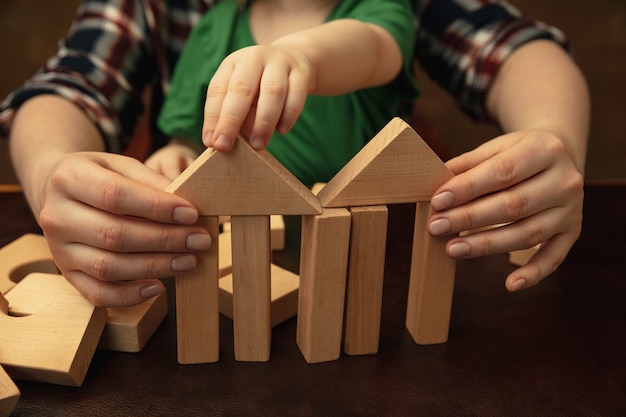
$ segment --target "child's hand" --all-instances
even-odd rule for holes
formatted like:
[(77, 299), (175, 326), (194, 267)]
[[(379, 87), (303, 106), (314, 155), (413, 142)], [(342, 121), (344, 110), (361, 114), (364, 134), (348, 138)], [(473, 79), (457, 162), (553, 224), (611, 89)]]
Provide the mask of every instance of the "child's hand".
[(252, 147), (258, 150), (265, 148), (275, 129), (283, 134), (289, 131), (302, 111), (308, 94), (313, 90), (315, 81), (313, 65), (304, 54), (295, 48), (273, 45), (259, 45), (241, 49), (231, 54), (223, 61), (208, 86), (204, 112), (203, 141), (206, 146), (221, 151), (229, 151), (241, 129), (245, 132)]
[(191, 147), (181, 143), (171, 143), (166, 146), (158, 150), (145, 161), (146, 166), (154, 170), (167, 177), (168, 179), (173, 180), (177, 177), (195, 160), (199, 153), (193, 149)]

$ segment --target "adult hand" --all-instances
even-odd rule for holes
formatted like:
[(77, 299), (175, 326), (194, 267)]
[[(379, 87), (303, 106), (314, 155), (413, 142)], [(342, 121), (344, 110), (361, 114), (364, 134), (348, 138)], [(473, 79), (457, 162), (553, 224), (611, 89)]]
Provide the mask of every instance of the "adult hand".
[(517, 269), (506, 278), (506, 288), (512, 292), (535, 285), (551, 273), (561, 264), (581, 232), (583, 196), (583, 178), (565, 144), (557, 137), (545, 131), (520, 131), (506, 134), (496, 138), (469, 152), (450, 160), (446, 165), (456, 175), (436, 191), (431, 201), (433, 209), (437, 211), (429, 221), (429, 232), (433, 235), (447, 235), (506, 223), (502, 226), (454, 238), (448, 242), (446, 249), (449, 256), (458, 259), (473, 258), (527, 248), (540, 244), (540, 248), (527, 264)]
[(207, 231), (195, 225), (199, 215), (194, 206), (183, 198), (163, 191), (170, 182), (167, 178), (129, 157), (101, 152), (79, 152), (69, 154), (54, 165), (45, 179), (38, 218), (56, 263), (62, 274), (89, 300), (100, 307), (135, 305), (163, 291), (163, 283), (158, 279), (193, 269), (197, 262), (195, 252), (208, 249), (212, 241)]

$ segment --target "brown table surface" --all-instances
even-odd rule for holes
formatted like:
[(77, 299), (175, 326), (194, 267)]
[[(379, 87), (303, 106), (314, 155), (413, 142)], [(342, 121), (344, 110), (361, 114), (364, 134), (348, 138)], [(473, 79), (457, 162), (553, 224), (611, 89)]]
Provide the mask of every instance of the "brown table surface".
[[(503, 277), (513, 269), (504, 255), (458, 263), (449, 341), (442, 345), (416, 346), (404, 326), (410, 243), (411, 206), (393, 206), (391, 213), (379, 354), (368, 356), (343, 356), (337, 361), (312, 365), (305, 363), (295, 342), (296, 319), (290, 320), (273, 329), (271, 360), (265, 363), (237, 363), (233, 357), (231, 320), (220, 318), (220, 362), (212, 364), (184, 365), (177, 364), (172, 279), (167, 280), (171, 312), (141, 353), (125, 353), (97, 350), (82, 387), (77, 388), (25, 381), (15, 381), (22, 393), (13, 416), (169, 416), (173, 415), (362, 416), (626, 416), (626, 186), (587, 186), (583, 234), (560, 269), (539, 286), (513, 295), (504, 291)], [(17, 193), (0, 194), (0, 210), (3, 218), (0, 230), (0, 247), (28, 232), (40, 232), (21, 195)]]

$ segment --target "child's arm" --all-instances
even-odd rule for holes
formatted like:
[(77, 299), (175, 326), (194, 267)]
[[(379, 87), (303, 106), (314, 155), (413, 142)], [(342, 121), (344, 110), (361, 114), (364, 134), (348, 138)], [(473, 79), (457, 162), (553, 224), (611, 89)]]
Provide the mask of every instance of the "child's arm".
[(402, 66), (402, 55), (399, 46), (391, 34), (381, 27), (351, 19), (333, 21), (310, 29), (285, 36), (268, 45), (253, 46), (236, 51), (223, 61), (208, 87), (204, 113), (203, 143), (220, 151), (228, 151), (242, 127), (247, 133), (254, 149), (264, 149), (275, 129), (282, 134), (289, 131), (302, 111), (308, 94), (337, 95), (390, 82), (399, 72)]

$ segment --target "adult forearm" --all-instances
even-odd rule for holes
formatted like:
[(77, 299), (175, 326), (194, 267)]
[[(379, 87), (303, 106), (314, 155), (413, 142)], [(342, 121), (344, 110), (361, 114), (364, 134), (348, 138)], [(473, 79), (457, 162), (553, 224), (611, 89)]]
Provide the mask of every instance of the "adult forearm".
[(565, 142), (580, 173), (584, 172), (589, 124), (589, 95), (584, 76), (568, 54), (558, 45), (550, 41), (538, 40), (529, 43), (521, 47), (510, 56), (499, 71), (487, 97), (487, 109), (505, 132), (539, 129), (550, 132)]
[(29, 100), (21, 106), (16, 115), (10, 135), (10, 152), (14, 167), (25, 194), (34, 213), (37, 217), (41, 207), (44, 185), (51, 170), (63, 157), (70, 153), (82, 151), (99, 151), (104, 150), (102, 138), (97, 129), (89, 120), (84, 113), (70, 102), (58, 96), (42, 95)]

